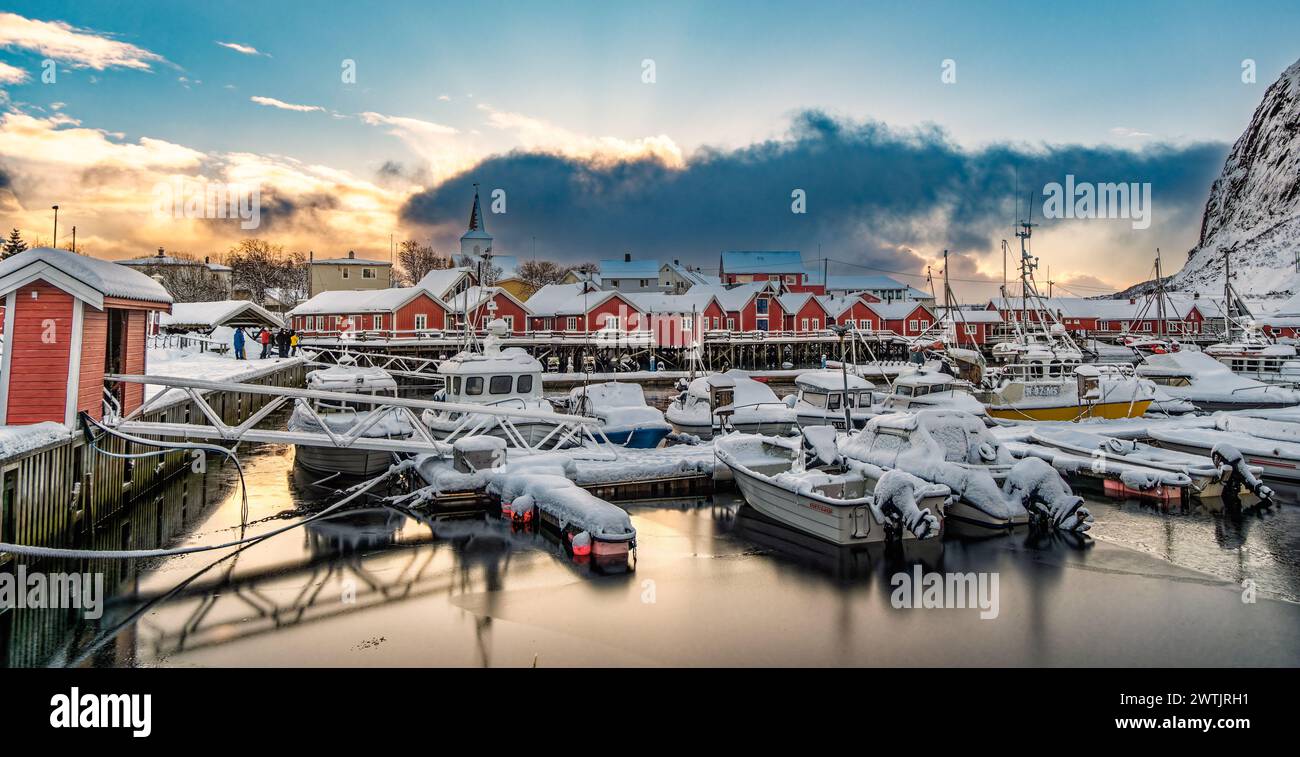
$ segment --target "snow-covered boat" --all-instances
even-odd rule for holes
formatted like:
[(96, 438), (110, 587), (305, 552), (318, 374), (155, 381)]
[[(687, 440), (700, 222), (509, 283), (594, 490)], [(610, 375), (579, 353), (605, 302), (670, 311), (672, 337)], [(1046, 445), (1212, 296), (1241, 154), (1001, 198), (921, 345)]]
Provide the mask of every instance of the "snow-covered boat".
[[(1231, 468), (1215, 462), (1208, 456), (1158, 447), (1140, 441), (1107, 436), (1102, 432), (1058, 425), (1037, 425), (1029, 434), (1030, 442), (1091, 460), (1091, 468), (1099, 473), (1112, 474), (1137, 491), (1150, 484), (1183, 485), (1177, 478), (1157, 478), (1161, 472), (1187, 478), (1186, 485), (1192, 495), (1204, 499), (1214, 499), (1223, 497), (1226, 483), (1230, 478)], [(1255, 465), (1249, 471), (1257, 477), (1263, 470)]]
[[(1148, 430), (1149, 437), (1161, 447), (1208, 457), (1220, 464), (1241, 456), (1244, 465), (1261, 470), (1263, 478), (1293, 484), (1300, 484), (1300, 424), (1218, 413), (1214, 418), (1214, 428), (1184, 428), (1164, 429), (1157, 425)], [(1248, 470), (1241, 473), (1243, 478), (1249, 483)]]
[(606, 382), (586, 385), (572, 389), (564, 402), (565, 411), (574, 414), (598, 418), (602, 423), (601, 429), (610, 442), (630, 448), (647, 449), (657, 447), (673, 428), (665, 421), (663, 412), (647, 404), (642, 387), (637, 384), (622, 382)]
[[(500, 340), (506, 330), (505, 321), (493, 320), (489, 325), (481, 352), (469, 350), (460, 352), (439, 364), (438, 373), (444, 378), (444, 388), (439, 395), (448, 402), (555, 414), (554, 406), (543, 396), (540, 363), (523, 349), (516, 347), (500, 348)], [(560, 423), (546, 419), (522, 417), (508, 420), (510, 431), (499, 416), (469, 413), (446, 410), (424, 410), (420, 418), (434, 435), (441, 438), (464, 433), (486, 434), (512, 440), (516, 432), (523, 442), (531, 446), (561, 438)]]
[(870, 420), (862, 431), (838, 442), (842, 455), (887, 469), (902, 470), (929, 482), (948, 486), (958, 498), (946, 508), (945, 517), (988, 528), (1009, 528), (1035, 519), (1062, 530), (1085, 531), (1091, 526), (1091, 515), (1052, 466), (1040, 459), (1028, 458), (1017, 462), (977, 416), (955, 411), (922, 411), (912, 414), (885, 414)]
[(1300, 404), (1300, 392), (1287, 387), (1267, 384), (1233, 372), (1220, 361), (1204, 353), (1185, 349), (1178, 352), (1146, 356), (1137, 368), (1138, 375), (1153, 382), (1165, 393), (1175, 398), (1191, 402), (1199, 409), (1208, 412), (1245, 409), (1278, 408)]
[(980, 416), (987, 415), (984, 406), (971, 392), (972, 385), (940, 369), (940, 364), (932, 360), (913, 372), (901, 374), (893, 383), (892, 389), (884, 398), (881, 404), (884, 411), (897, 412), (907, 412), (936, 409), (961, 411)]
[[(770, 435), (784, 435), (790, 433), (797, 421), (795, 410), (778, 398), (766, 384), (753, 379), (744, 371), (734, 369), (723, 373), (697, 378), (671, 403), (664, 416), (678, 432), (708, 439), (725, 428), (747, 433)], [(714, 406), (715, 400), (729, 393), (732, 401)]]
[[(886, 471), (869, 464), (841, 458), (836, 450), (834, 429), (828, 425), (804, 428), (805, 438), (813, 440), (812, 461), (807, 460), (804, 438), (782, 439), (740, 434), (729, 435), (715, 442), (715, 452), (719, 462), (729, 468), (746, 503), (765, 515), (796, 529), (841, 546), (937, 537), (940, 531), (944, 504), (951, 492), (945, 486), (928, 483), (899, 470)], [(750, 466), (744, 450), (758, 444), (789, 451), (783, 466)], [(771, 461), (771, 449), (761, 459)]]
[[(309, 409), (300, 403), (295, 405), (287, 424), (287, 430), (324, 433), (323, 425), (332, 434), (341, 436), (355, 433), (361, 428), (360, 436), (368, 438), (410, 438), (414, 432), (413, 426), (397, 408), (377, 408), (372, 404), (361, 402), (339, 402), (331, 400), (312, 400)], [(370, 476), (385, 471), (394, 461), (392, 452), (341, 447), (303, 445), (295, 445), (295, 460), (299, 465), (316, 472), (361, 476)], [(336, 366), (308, 372), (306, 379), (307, 389), (391, 397), (397, 396), (397, 385), (391, 375), (381, 369), (346, 366)]]
[(846, 406), (854, 428), (860, 428), (874, 413), (872, 406), (874, 385), (870, 381), (851, 373), (829, 370), (800, 373), (795, 379), (796, 392), (794, 407), (800, 427), (828, 425), (841, 430), (845, 429), (845, 410)]
[(1146, 413), (1155, 397), (1154, 384), (1135, 375), (1131, 366), (1124, 364), (1076, 364), (1053, 360), (1042, 362), (1027, 362), (1004, 366), (990, 378), (990, 388), (976, 396), (985, 404), (988, 414), (995, 418), (1018, 421), (1068, 421), (1096, 418), (1114, 419), (1139, 417)]
[(1262, 332), (1260, 326), (1251, 320), (1242, 324), (1240, 337), (1232, 341), (1214, 344), (1204, 348), (1203, 352), (1228, 367), (1234, 374), (1266, 383), (1274, 383), (1292, 380), (1289, 376), (1283, 376), (1283, 369), (1286, 363), (1297, 360), (1297, 351), (1294, 345), (1276, 343)]

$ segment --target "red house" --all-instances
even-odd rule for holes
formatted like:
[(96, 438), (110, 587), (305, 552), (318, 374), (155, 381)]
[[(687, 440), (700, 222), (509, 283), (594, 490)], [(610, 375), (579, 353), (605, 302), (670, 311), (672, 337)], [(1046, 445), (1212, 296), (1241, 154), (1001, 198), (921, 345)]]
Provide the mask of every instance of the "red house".
[(883, 316), (875, 309), (879, 299), (867, 294), (859, 294), (842, 297), (825, 296), (817, 298), (828, 314), (831, 324), (852, 324), (862, 331), (878, 331), (885, 328)]
[(806, 293), (789, 293), (781, 296), (779, 300), (784, 316), (783, 330), (798, 333), (819, 331), (826, 328), (830, 320), (830, 315), (823, 303), (814, 294)]
[(451, 315), (449, 319), (449, 328), (461, 328), (464, 324), (464, 319), (467, 315), (470, 323), (477, 329), (481, 329), (492, 319), (501, 319), (507, 323), (507, 333), (518, 336), (527, 334), (532, 311), (525, 305), (503, 288), (483, 288), (473, 285), (448, 301)]
[(954, 310), (952, 318), (955, 325), (957, 344), (967, 346), (981, 346), (989, 343), (997, 330), (1003, 323), (1001, 315), (996, 310)]
[(525, 303), (530, 313), (531, 330), (570, 333), (589, 333), (605, 330), (630, 331), (649, 329), (648, 321), (629, 295), (615, 291), (596, 289), (589, 281), (570, 284), (551, 284), (541, 287)]
[(917, 336), (929, 329), (936, 319), (935, 314), (923, 304), (915, 301), (904, 300), (887, 303), (877, 303), (869, 306), (884, 320), (884, 329), (902, 336)]
[(723, 311), (723, 329), (735, 332), (766, 331), (780, 331), (784, 326), (785, 312), (780, 303), (778, 286), (771, 282), (755, 282), (726, 289), (713, 290)]
[(289, 311), (290, 325), (304, 336), (333, 336), (364, 333), (378, 337), (411, 338), (423, 332), (446, 330), (448, 307), (421, 286), (371, 290), (338, 290), (322, 292)]
[(698, 343), (704, 332), (722, 328), (724, 311), (711, 291), (694, 288), (685, 294), (631, 293), (627, 296), (641, 312), (651, 334), (651, 343), (658, 347), (681, 347)]
[(143, 404), (143, 384), (106, 384), (105, 374), (144, 374), (146, 369), (146, 339), (151, 312), (170, 310), (171, 297), (159, 283), (139, 272), (114, 263), (50, 248), (36, 248), (13, 256), (0, 263), (0, 295), (5, 299), (5, 346), (0, 371), (0, 425), (17, 425), (51, 421), (74, 426), (79, 410), (101, 420), (108, 388), (118, 412), (125, 415)]

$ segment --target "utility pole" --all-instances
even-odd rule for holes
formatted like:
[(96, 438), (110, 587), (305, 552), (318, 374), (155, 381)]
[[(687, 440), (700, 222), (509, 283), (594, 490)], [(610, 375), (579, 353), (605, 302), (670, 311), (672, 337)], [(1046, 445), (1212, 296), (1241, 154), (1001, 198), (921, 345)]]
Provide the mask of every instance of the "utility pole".
[(57, 218), (59, 207), (57, 204), (52, 206), (54, 212), (53, 237), (51, 245), (53, 248), (57, 249)]
[(72, 250), (75, 254), (77, 252), (76, 245), (76, 227), (75, 224), (72, 228)]

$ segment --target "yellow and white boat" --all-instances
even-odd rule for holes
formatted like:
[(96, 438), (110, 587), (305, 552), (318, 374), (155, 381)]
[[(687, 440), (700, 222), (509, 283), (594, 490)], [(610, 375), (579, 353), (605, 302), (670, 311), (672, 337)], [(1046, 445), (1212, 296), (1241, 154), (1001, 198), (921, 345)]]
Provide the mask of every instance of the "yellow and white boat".
[(1006, 366), (994, 379), (994, 387), (976, 395), (985, 405), (989, 416), (999, 419), (1026, 421), (1074, 421), (1092, 418), (1117, 419), (1139, 417), (1145, 413), (1155, 397), (1155, 385), (1137, 376), (1128, 365), (1088, 365), (1054, 362), (1050, 363), (1025, 363)]

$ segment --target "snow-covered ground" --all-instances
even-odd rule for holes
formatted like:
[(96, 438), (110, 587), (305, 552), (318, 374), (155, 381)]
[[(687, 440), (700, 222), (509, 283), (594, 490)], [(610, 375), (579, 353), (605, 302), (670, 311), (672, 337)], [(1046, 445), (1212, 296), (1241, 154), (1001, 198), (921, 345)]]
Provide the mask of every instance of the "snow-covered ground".
[[(231, 352), (220, 354), (209, 352), (202, 352), (195, 348), (151, 348), (148, 352), (146, 367), (147, 375), (200, 379), (211, 381), (244, 381), (261, 376), (305, 359), (301, 356), (288, 358), (269, 357), (263, 360), (254, 356), (260, 353), (260, 344), (256, 350), (250, 345), (250, 357), (246, 360), (236, 360)], [(168, 403), (179, 401), (184, 397), (183, 390), (169, 389), (169, 396), (163, 398), (153, 407), (160, 407)], [(147, 401), (166, 388), (156, 385), (145, 385), (145, 394)]]

